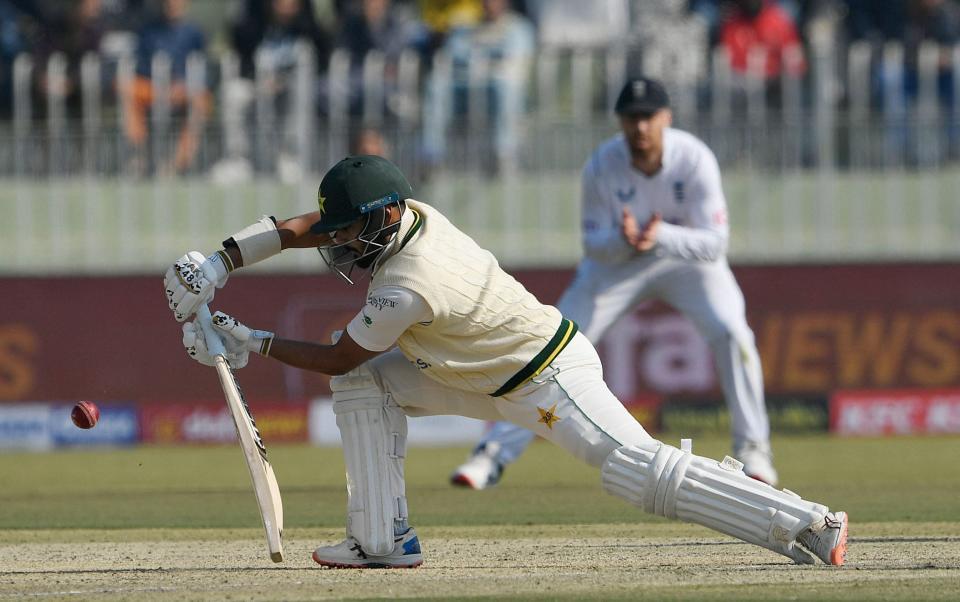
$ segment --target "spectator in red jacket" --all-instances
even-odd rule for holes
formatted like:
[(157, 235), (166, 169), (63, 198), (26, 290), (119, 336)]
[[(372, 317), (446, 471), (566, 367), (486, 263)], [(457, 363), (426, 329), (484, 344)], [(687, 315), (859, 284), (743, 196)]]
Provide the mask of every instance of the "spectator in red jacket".
[(789, 66), (784, 59), (786, 51), (791, 48), (800, 48), (801, 42), (795, 23), (790, 15), (782, 7), (772, 0), (732, 0), (726, 10), (720, 26), (719, 42), (729, 53), (731, 67), (737, 74), (747, 74), (750, 54), (756, 48), (762, 48), (766, 54), (763, 66), (764, 79), (768, 81), (778, 79), (785, 70), (789, 69), (788, 74), (799, 76), (805, 72), (806, 64), (802, 61)]

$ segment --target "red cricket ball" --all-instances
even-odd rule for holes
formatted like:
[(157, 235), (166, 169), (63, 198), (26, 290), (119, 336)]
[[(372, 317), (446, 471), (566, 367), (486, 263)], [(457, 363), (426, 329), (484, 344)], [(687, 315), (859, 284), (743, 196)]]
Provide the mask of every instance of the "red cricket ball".
[(89, 429), (94, 427), (98, 422), (100, 415), (99, 409), (92, 401), (79, 401), (73, 408), (71, 414), (71, 419), (76, 426), (82, 429)]

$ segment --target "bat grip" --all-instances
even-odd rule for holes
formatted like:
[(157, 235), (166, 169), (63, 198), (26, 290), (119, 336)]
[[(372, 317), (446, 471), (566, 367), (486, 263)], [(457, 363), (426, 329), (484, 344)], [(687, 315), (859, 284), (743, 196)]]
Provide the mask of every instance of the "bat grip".
[(222, 339), (213, 327), (211, 314), (209, 308), (206, 304), (201, 304), (196, 313), (197, 319), (204, 333), (204, 338), (207, 348), (211, 355), (215, 355), (225, 356), (225, 350)]

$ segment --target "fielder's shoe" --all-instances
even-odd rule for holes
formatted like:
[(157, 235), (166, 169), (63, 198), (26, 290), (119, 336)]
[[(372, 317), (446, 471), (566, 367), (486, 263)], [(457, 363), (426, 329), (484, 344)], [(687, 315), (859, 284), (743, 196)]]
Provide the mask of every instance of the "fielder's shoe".
[(848, 528), (848, 518), (845, 512), (828, 512), (822, 522), (812, 526), (801, 533), (796, 539), (799, 543), (827, 564), (841, 566), (845, 561), (846, 555)]
[(494, 486), (501, 478), (504, 466), (495, 458), (495, 453), (491, 453), (486, 449), (480, 448), (463, 464), (454, 471), (450, 478), (452, 484), (479, 490)]
[(251, 181), (254, 175), (254, 171), (252, 166), (249, 161), (243, 158), (227, 158), (218, 162), (211, 168), (210, 175), (211, 180), (216, 184), (221, 185), (227, 185), (245, 183)]
[(734, 450), (734, 457), (744, 464), (743, 471), (747, 476), (776, 487), (778, 482), (778, 475), (772, 463), (772, 454), (769, 443), (747, 442), (736, 446)]
[(317, 563), (323, 566), (337, 568), (414, 568), (420, 566), (423, 561), (419, 540), (412, 526), (401, 535), (396, 536), (394, 549), (391, 554), (383, 556), (368, 555), (357, 540), (351, 536), (339, 544), (332, 546), (322, 546), (315, 549), (312, 556)]

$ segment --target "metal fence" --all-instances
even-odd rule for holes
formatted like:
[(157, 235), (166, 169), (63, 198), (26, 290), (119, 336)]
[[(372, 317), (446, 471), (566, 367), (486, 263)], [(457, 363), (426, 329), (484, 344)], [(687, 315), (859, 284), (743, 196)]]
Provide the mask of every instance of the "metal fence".
[[(391, 155), (412, 177), (419, 198), (439, 206), (510, 265), (565, 264), (578, 256), (578, 173), (591, 148), (617, 130), (609, 109), (625, 77), (641, 71), (665, 78), (672, 96), (675, 124), (702, 137), (716, 153), (723, 169), (732, 225), (731, 256), (734, 261), (834, 261), (888, 259), (954, 259), (959, 258), (960, 188), (960, 77), (960, 48), (921, 47), (914, 70), (904, 68), (904, 49), (892, 43), (881, 47), (861, 43), (842, 49), (824, 45), (787, 55), (783, 77), (765, 81), (759, 56), (745, 75), (732, 72), (721, 49), (706, 61), (620, 46), (605, 48), (541, 48), (529, 64), (492, 63), (479, 56), (460, 66), (441, 52), (428, 64), (411, 51), (392, 62), (373, 52), (356, 69), (343, 51), (335, 52), (322, 72), (307, 47), (299, 48), (294, 68), (282, 72), (259, 56), (254, 79), (243, 81), (231, 54), (213, 62), (197, 55), (187, 62), (185, 84), (188, 99), (210, 94), (214, 110), (204, 114), (201, 103), (187, 102), (181, 111), (170, 102), (171, 64), (162, 54), (153, 59), (147, 145), (135, 149), (126, 133), (131, 105), (116, 91), (129, 89), (135, 75), (131, 58), (83, 57), (72, 93), (67, 58), (55, 55), (46, 65), (34, 65), (28, 55), (15, 59), (11, 118), (0, 126), (0, 273), (89, 273), (154, 271), (190, 247), (213, 248), (223, 236), (266, 212), (283, 216), (313, 209), (317, 183), (325, 168), (347, 153), (355, 130), (372, 126), (384, 135)], [(191, 165), (177, 174), (165, 168), (162, 158), (173, 153), (185, 127), (195, 129), (197, 149)], [(216, 178), (217, 168), (230, 158), (239, 135), (249, 170), (240, 178)], [(304, 254), (272, 264), (279, 269), (317, 269), (316, 257)], [(42, 72), (47, 92), (39, 102), (33, 84)]]

